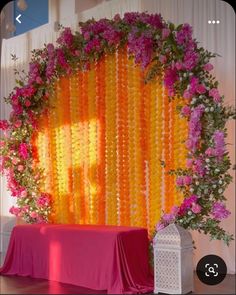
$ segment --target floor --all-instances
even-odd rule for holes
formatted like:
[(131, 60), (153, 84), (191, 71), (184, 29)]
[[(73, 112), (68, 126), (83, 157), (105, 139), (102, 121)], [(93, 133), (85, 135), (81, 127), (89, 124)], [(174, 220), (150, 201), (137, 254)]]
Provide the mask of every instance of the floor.
[[(84, 288), (72, 285), (60, 283), (53, 281), (49, 281), (41, 279), (34, 279), (29, 277), (7, 276), (0, 276), (0, 294), (104, 294), (104, 291), (97, 291)], [(195, 273), (194, 278), (194, 292), (191, 294), (236, 294), (235, 285), (235, 275), (227, 275), (224, 281), (218, 285), (212, 286), (208, 286), (200, 282)]]

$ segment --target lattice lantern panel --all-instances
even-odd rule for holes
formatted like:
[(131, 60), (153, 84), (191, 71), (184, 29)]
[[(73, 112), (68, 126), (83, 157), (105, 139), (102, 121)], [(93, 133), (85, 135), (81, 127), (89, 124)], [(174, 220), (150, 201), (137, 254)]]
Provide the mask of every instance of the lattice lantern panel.
[(192, 253), (193, 247), (191, 234), (186, 230), (178, 225), (171, 224), (165, 228), (157, 233), (154, 239), (154, 272), (155, 280), (154, 293), (184, 294), (193, 291), (193, 272)]

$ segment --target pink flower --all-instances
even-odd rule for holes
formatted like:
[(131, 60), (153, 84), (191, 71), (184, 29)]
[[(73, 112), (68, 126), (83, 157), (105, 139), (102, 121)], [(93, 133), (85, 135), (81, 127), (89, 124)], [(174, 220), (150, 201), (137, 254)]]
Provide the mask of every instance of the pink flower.
[(162, 218), (165, 222), (169, 224), (170, 223), (174, 221), (175, 219), (175, 215), (171, 213), (167, 214), (166, 212), (162, 217)]
[(202, 208), (199, 204), (193, 203), (192, 206), (191, 211), (192, 209), (192, 212), (196, 214), (200, 213)]
[(165, 228), (165, 226), (162, 222), (158, 222), (156, 226), (156, 230), (157, 232)]
[(41, 193), (41, 195), (37, 200), (37, 205), (40, 207), (47, 207), (49, 205), (50, 201), (49, 195), (46, 193)]
[(9, 209), (9, 213), (14, 214), (12, 215), (18, 216), (20, 214), (21, 210), (20, 208), (13, 206)]
[(84, 39), (88, 41), (90, 38), (90, 32), (86, 31), (88, 32), (85, 32), (83, 36), (84, 36)]
[(47, 44), (47, 47), (48, 55), (51, 56), (54, 54), (54, 45), (52, 43), (48, 43), (50, 44)]
[(214, 156), (215, 155), (215, 151), (214, 148), (210, 147), (209, 146), (205, 152), (206, 155), (209, 156)]
[(219, 89), (213, 88), (211, 90), (210, 88), (209, 95), (209, 96), (213, 97), (214, 102), (217, 103), (221, 102), (221, 97), (218, 90)]
[(18, 165), (17, 170), (20, 172), (24, 170), (24, 166), (22, 165)]
[(183, 67), (182, 63), (179, 61), (178, 60), (175, 64), (175, 66), (177, 70), (181, 70)]
[(7, 120), (0, 120), (0, 129), (5, 130), (7, 130), (9, 128), (9, 124)]
[(188, 90), (185, 90), (183, 94), (183, 98), (188, 99), (189, 99), (193, 96), (192, 95)]
[(73, 43), (73, 35), (70, 28), (68, 27), (66, 27), (57, 40), (57, 43), (61, 45), (67, 45), (65, 46), (70, 47)]
[(206, 91), (206, 89), (204, 85), (202, 84), (198, 84), (200, 85), (197, 85), (196, 89), (197, 93), (202, 94), (204, 94)]
[(1, 139), (0, 144), (0, 148), (4, 147), (5, 145), (5, 141), (2, 141)]
[(176, 180), (177, 187), (178, 186), (183, 186), (184, 184), (184, 178), (182, 177), (178, 177)]
[(28, 107), (32, 104), (31, 103), (27, 98), (25, 101), (25, 106)]
[(214, 68), (212, 64), (210, 63), (208, 63), (204, 65), (203, 68), (204, 70), (209, 71), (210, 71)]
[(228, 217), (231, 213), (226, 209), (224, 204), (221, 202), (215, 202), (213, 205), (211, 213), (215, 219), (220, 220), (221, 220)]
[(177, 32), (176, 36), (176, 40), (178, 45), (182, 45), (192, 39), (192, 27), (188, 24), (183, 24), (182, 28)]
[(28, 145), (25, 143), (21, 143), (19, 146), (19, 152), (20, 156), (24, 159), (27, 159), (29, 155), (28, 152)]
[(39, 76), (37, 76), (36, 79), (36, 83), (38, 84), (42, 84), (43, 82), (42, 78)]
[(187, 51), (185, 54), (183, 64), (184, 68), (188, 71), (192, 70), (197, 64), (198, 62), (199, 57), (198, 53), (197, 53), (193, 51)]
[(159, 59), (162, 64), (166, 63), (167, 59), (166, 56), (162, 55), (161, 56), (160, 54)]
[(162, 39), (166, 39), (170, 34), (171, 30), (170, 32), (170, 29), (166, 28), (163, 28), (162, 31)]
[(12, 163), (15, 165), (18, 164), (19, 160), (17, 157), (15, 157), (12, 159)]
[(192, 177), (187, 175), (185, 176), (184, 177), (184, 184), (186, 185), (190, 185), (192, 182)]
[(21, 127), (22, 123), (22, 121), (21, 120), (17, 120), (14, 124), (15, 127), (17, 128)]
[(30, 214), (30, 217), (33, 218), (37, 218), (38, 216), (38, 214), (34, 211), (33, 210)]
[(171, 208), (171, 215), (172, 213), (175, 217), (176, 216), (179, 210), (179, 207), (175, 205)]
[(22, 210), (22, 212), (27, 213), (29, 210), (30, 206), (28, 205), (26, 205), (21, 208)]
[(190, 116), (191, 112), (191, 108), (189, 106), (185, 105), (186, 106), (183, 106), (181, 110), (181, 114), (187, 117)]
[(187, 168), (191, 168), (193, 164), (193, 160), (192, 159), (188, 159), (187, 158), (186, 163)]
[(27, 192), (26, 189), (23, 189), (20, 194), (21, 199), (22, 198), (25, 198), (27, 196)]

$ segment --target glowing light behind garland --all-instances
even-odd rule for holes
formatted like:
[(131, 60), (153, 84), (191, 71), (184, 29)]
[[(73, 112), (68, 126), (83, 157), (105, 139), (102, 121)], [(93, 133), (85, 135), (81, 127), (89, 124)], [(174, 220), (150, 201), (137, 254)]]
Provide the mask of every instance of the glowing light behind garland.
[[(127, 55), (126, 49), (122, 49), (114, 55), (106, 56), (93, 66), (86, 72), (80, 72), (76, 75), (60, 78), (56, 85), (54, 94), (50, 99), (50, 107), (48, 113), (41, 118), (41, 129), (35, 141), (38, 151), (38, 165), (45, 170), (45, 180), (43, 189), (53, 195), (51, 222), (58, 223), (72, 223), (130, 225), (147, 227), (151, 233), (164, 208), (167, 212), (174, 204), (179, 205), (183, 197), (176, 189), (175, 182), (175, 177), (167, 174), (167, 170), (185, 166), (186, 150), (183, 140), (187, 137), (187, 123), (185, 119), (179, 117), (175, 110), (178, 102), (174, 101), (168, 102), (161, 80), (157, 80), (144, 84), (142, 71)], [(162, 160), (166, 167), (161, 166)]]

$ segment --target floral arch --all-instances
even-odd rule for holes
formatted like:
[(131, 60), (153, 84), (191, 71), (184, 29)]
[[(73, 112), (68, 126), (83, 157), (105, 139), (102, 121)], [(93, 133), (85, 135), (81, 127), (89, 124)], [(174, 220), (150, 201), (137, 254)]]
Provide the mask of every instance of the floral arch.
[(50, 98), (55, 94), (55, 86), (61, 77), (88, 71), (94, 63), (100, 61), (103, 57), (125, 48), (142, 70), (145, 83), (149, 83), (157, 77), (163, 81), (167, 93), (166, 98), (167, 102), (177, 101), (177, 112), (188, 121), (188, 133), (185, 143), (188, 150), (185, 168), (179, 167), (168, 171), (169, 175), (176, 177), (176, 187), (184, 196), (182, 203), (177, 206), (173, 206), (168, 212), (163, 213), (157, 225), (156, 230), (163, 228), (170, 223), (175, 222), (186, 228), (197, 230), (209, 234), (214, 239), (222, 239), (228, 244), (233, 237), (220, 227), (220, 221), (231, 213), (225, 208), (223, 191), (231, 181), (231, 177), (228, 172), (231, 164), (225, 145), (226, 130), (225, 125), (227, 120), (234, 116), (234, 112), (223, 105), (224, 97), (219, 94), (218, 83), (210, 73), (213, 67), (210, 62), (210, 58), (217, 56), (198, 46), (196, 40), (192, 38), (192, 28), (187, 24), (176, 26), (169, 22), (165, 22), (160, 15), (143, 13), (125, 13), (123, 20), (117, 14), (113, 20), (102, 19), (98, 21), (92, 20), (80, 24), (81, 32), (72, 33), (69, 28), (65, 28), (58, 39), (56, 48), (53, 44), (48, 44), (42, 49), (33, 51), (28, 75), (24, 79), (16, 80), (18, 85), (5, 100), (12, 105), (12, 112), (9, 121), (4, 120), (0, 121), (0, 128), (3, 129), (4, 135), (0, 142), (1, 154), (1, 171), (7, 176), (8, 187), (13, 197), (17, 197), (17, 207), (13, 206), (10, 210), (11, 213), (21, 217), (30, 223), (49, 222), (51, 214), (50, 194), (42, 189), (42, 184), (45, 180), (42, 169), (39, 168), (35, 160), (37, 156), (33, 141), (38, 132), (37, 127), (50, 106)]

